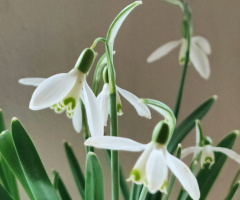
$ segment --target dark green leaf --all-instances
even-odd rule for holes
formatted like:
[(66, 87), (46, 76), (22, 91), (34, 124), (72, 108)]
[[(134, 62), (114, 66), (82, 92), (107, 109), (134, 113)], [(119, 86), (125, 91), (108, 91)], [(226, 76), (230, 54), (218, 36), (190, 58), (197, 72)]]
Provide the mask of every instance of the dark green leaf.
[(0, 183), (0, 199), (3, 200), (14, 200), (12, 197)]
[(2, 132), (0, 135), (0, 151), (5, 160), (12, 170), (22, 185), (24, 189), (28, 195), (30, 199), (34, 199), (34, 197), (28, 184), (26, 177), (25, 177), (23, 169), (16, 151), (16, 149), (14, 145), (12, 136), (11, 132), (7, 130), (7, 131)]
[[(209, 164), (206, 164), (203, 169), (200, 170), (197, 176), (197, 178), (200, 190), (201, 195), (200, 200), (202, 200), (206, 199), (207, 196), (219, 174), (227, 158), (228, 157), (224, 154), (217, 152), (214, 153), (215, 157), (215, 164), (209, 170)], [(232, 132), (223, 139), (217, 146), (220, 147), (224, 147), (230, 149), (232, 148), (237, 137), (238, 133), (236, 132)], [(188, 196), (187, 200), (191, 200), (192, 199)]]
[(62, 177), (60, 177), (58, 172), (54, 170), (53, 173), (53, 184), (55, 189), (57, 189), (60, 195), (62, 200), (71, 200), (71, 198), (61, 178)]
[(85, 179), (83, 173), (75, 155), (70, 145), (66, 142), (64, 142), (64, 146), (68, 161), (69, 164), (73, 175), (74, 179), (79, 191), (82, 198), (83, 200), (84, 198), (85, 192), (84, 187), (85, 189)]
[(225, 199), (226, 200), (232, 200), (232, 199), (234, 196), (236, 192), (239, 187), (240, 183), (239, 182), (234, 185)]
[(87, 154), (86, 163), (86, 173), (85, 192), (85, 200), (104, 200), (104, 195), (103, 180), (103, 176), (101, 166), (96, 155), (92, 152), (90, 152)]
[(5, 130), (6, 130), (6, 128), (3, 115), (1, 108), (0, 111), (0, 133)]
[(44, 199), (59, 200), (59, 198), (56, 191), (51, 183), (42, 163), (36, 149), (29, 136), (21, 124), (18, 120), (19, 119), (14, 118), (12, 121), (12, 134), (14, 143), (21, 163), (24, 171), (24, 173), (28, 182), (32, 192), (36, 200)]
[(216, 99), (216, 96), (213, 96), (213, 97), (209, 99), (202, 104), (195, 110), (184, 120), (181, 123), (175, 130), (170, 141), (168, 145), (168, 149), (169, 153), (173, 154), (176, 149), (178, 144), (182, 142), (182, 141), (192, 129), (195, 125), (195, 120), (198, 119), (202, 119), (208, 112), (212, 106)]

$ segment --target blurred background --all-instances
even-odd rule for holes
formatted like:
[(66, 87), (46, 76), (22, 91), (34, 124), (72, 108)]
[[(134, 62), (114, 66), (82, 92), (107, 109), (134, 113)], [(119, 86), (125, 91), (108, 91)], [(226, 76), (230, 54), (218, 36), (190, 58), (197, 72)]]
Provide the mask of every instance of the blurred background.
[[(79, 195), (69, 168), (62, 143), (64, 139), (71, 143), (84, 171), (85, 150), (83, 143), (83, 135), (74, 132), (71, 121), (63, 114), (58, 115), (49, 109), (38, 111), (31, 111), (28, 107), (34, 88), (18, 84), (18, 79), (26, 77), (48, 77), (57, 73), (70, 71), (84, 48), (90, 47), (96, 37), (105, 37), (109, 26), (112, 21), (123, 8), (133, 2), (128, 0), (117, 1), (107, 0), (67, 0), (38, 1), (26, 0), (18, 1), (0, 0), (0, 106), (3, 111), (8, 129), (12, 117), (17, 116), (30, 135), (50, 176), (52, 168), (58, 170), (71, 194), (73, 199), (80, 199)], [(194, 35), (199, 35), (208, 39), (212, 48), (212, 53), (210, 57), (211, 73), (209, 80), (202, 79), (191, 64), (188, 69), (178, 123), (202, 103), (213, 95), (217, 94), (219, 98), (210, 111), (202, 121), (203, 135), (209, 135), (213, 140), (215, 145), (228, 133), (236, 129), (240, 129), (240, 87), (239, 83), (240, 65), (240, 29), (239, 25), (240, 17), (240, 1), (235, 1), (204, 0), (200, 1), (189, 1), (193, 13)], [(180, 80), (182, 68), (178, 64), (178, 48), (162, 59), (150, 64), (146, 63), (146, 58), (159, 46), (169, 41), (181, 38), (181, 27), (182, 13), (178, 8), (159, 0), (145, 1), (133, 11), (125, 21), (116, 38), (115, 47), (116, 53), (114, 57), (118, 86), (128, 90), (140, 97), (156, 99), (167, 103), (173, 110)], [(119, 117), (119, 135), (133, 139), (143, 143), (148, 143), (151, 138), (152, 131), (156, 123), (162, 118), (153, 111), (151, 120), (139, 117), (133, 107), (122, 98), (124, 116)], [(239, 165), (228, 159), (214, 187), (207, 199), (219, 199), (219, 197), (225, 197), (230, 183), (238, 169)], [(105, 199), (111, 200), (110, 171), (103, 152), (98, 150), (97, 154), (104, 170), (105, 182)], [(140, 153), (120, 152), (120, 159), (127, 178)], [(183, 143), (183, 148), (195, 145), (195, 129)], [(99, 54), (97, 60), (104, 51), (104, 45), (99, 43), (95, 49)], [(240, 153), (240, 143), (239, 138), (234, 147), (235, 152)], [(177, 182), (174, 195), (169, 199), (174, 199), (179, 191), (179, 183)], [(93, 73), (93, 69), (89, 75), (88, 82), (91, 86)], [(23, 191), (23, 199), (28, 199)], [(185, 161), (190, 163), (191, 157)], [(109, 132), (108, 126), (105, 132)]]

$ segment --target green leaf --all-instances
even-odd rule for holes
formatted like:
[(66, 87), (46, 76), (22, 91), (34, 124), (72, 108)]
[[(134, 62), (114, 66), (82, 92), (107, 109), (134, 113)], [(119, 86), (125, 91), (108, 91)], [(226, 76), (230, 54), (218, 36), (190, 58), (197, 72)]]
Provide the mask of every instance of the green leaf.
[(0, 133), (5, 130), (6, 130), (6, 128), (3, 115), (2, 110), (1, 108), (0, 110)]
[(73, 175), (74, 179), (79, 191), (82, 198), (83, 199), (84, 199), (85, 191), (85, 179), (83, 173), (75, 155), (72, 149), (70, 144), (68, 142), (64, 142), (64, 146), (66, 154), (68, 161), (69, 164)]
[(114, 20), (110, 26), (107, 35), (106, 40), (110, 48), (110, 55), (112, 59), (113, 53), (113, 47), (115, 38), (122, 24), (126, 18), (135, 7), (143, 3), (141, 2), (143, 1), (135, 1), (135, 2), (129, 5), (122, 10)]
[(103, 178), (102, 169), (97, 157), (95, 153), (91, 152), (90, 151), (87, 155), (86, 162), (86, 173), (85, 192), (85, 200), (104, 200), (104, 195)]
[(107, 60), (106, 53), (104, 53), (99, 60), (96, 66), (93, 79), (93, 83), (92, 90), (96, 97), (98, 95), (99, 87), (102, 77), (102, 72), (103, 68), (107, 65)]
[(3, 185), (5, 188), (9, 193), (15, 200), (20, 200), (19, 193), (15, 176), (4, 159), (2, 155), (0, 159), (1, 178)]
[(54, 170), (53, 173), (53, 184), (55, 189), (57, 189), (62, 199), (63, 200), (70, 200), (72, 199), (69, 194), (69, 193), (66, 188), (58, 172)]
[(0, 134), (0, 152), (11, 169), (22, 185), (24, 189), (28, 195), (30, 199), (35, 199), (29, 186), (26, 178), (24, 174), (24, 172), (18, 156), (16, 151), (15, 144), (14, 146), (12, 135), (10, 131), (6, 130)]
[(12, 123), (12, 135), (15, 146), (26, 178), (29, 184), (29, 186), (36, 200), (44, 199), (59, 200), (59, 198), (56, 191), (51, 183), (38, 154), (36, 149), (29, 136), (19, 121), (15, 118), (13, 118)]
[(0, 199), (3, 200), (14, 200), (12, 197), (2, 185), (0, 183)]
[(216, 96), (213, 96), (202, 104), (195, 110), (185, 119), (181, 122), (175, 130), (170, 141), (168, 145), (168, 149), (169, 153), (173, 154), (178, 144), (182, 142), (182, 141), (192, 129), (195, 125), (195, 120), (198, 119), (202, 119), (208, 112), (217, 98)]
[[(206, 199), (207, 196), (219, 174), (227, 158), (228, 157), (224, 154), (217, 152), (214, 153), (215, 157), (215, 164), (209, 170), (209, 164), (204, 165), (204, 168), (200, 170), (197, 176), (197, 178), (200, 190), (201, 195), (200, 200), (202, 200)], [(235, 131), (227, 135), (217, 146), (226, 148), (231, 149), (233, 146), (238, 134), (239, 133)], [(188, 196), (187, 200), (191, 200), (192, 199)]]
[(239, 187), (240, 183), (238, 181), (232, 188), (229, 193), (225, 199), (226, 200), (232, 200), (236, 192)]

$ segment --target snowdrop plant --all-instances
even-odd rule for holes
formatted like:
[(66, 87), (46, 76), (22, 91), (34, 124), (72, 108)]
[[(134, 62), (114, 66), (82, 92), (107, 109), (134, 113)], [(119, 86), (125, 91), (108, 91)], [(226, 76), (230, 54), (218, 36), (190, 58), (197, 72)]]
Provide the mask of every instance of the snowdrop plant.
[[(111, 23), (105, 38), (100, 37), (95, 39), (91, 47), (83, 50), (74, 68), (67, 73), (60, 73), (47, 78), (26, 78), (18, 80), (21, 84), (37, 87), (31, 97), (29, 108), (33, 110), (39, 110), (51, 107), (56, 113), (66, 112), (67, 116), (72, 119), (74, 130), (79, 133), (83, 132), (86, 147), (86, 160), (85, 173), (83, 172), (71, 145), (65, 141), (64, 147), (70, 168), (81, 198), (85, 200), (99, 200), (110, 199), (109, 195), (104, 195), (104, 178), (107, 178), (102, 170), (100, 162), (94, 152), (94, 148), (108, 149), (107, 153), (111, 170), (111, 200), (120, 200), (120, 188), (124, 200), (169, 200), (171, 193), (179, 192), (174, 187), (176, 177), (183, 187), (180, 191), (177, 199), (186, 200), (204, 200), (210, 191), (228, 156), (240, 164), (240, 156), (231, 150), (240, 131), (234, 131), (226, 136), (217, 146), (213, 148), (211, 138), (203, 136), (199, 120), (205, 116), (213, 105), (216, 99), (215, 95), (204, 102), (191, 113), (181, 122), (177, 120), (180, 108), (187, 68), (190, 60), (202, 77), (207, 79), (210, 74), (210, 66), (207, 55), (211, 54), (211, 47), (207, 40), (199, 36), (191, 37), (193, 29), (189, 5), (183, 0), (164, 0), (167, 2), (180, 8), (183, 13), (182, 33), (183, 39), (171, 42), (159, 48), (147, 60), (152, 62), (166, 55), (177, 46), (181, 45), (179, 59), (180, 65), (183, 65), (183, 71), (175, 106), (174, 112), (165, 104), (157, 100), (145, 99), (140, 99), (128, 91), (116, 86), (116, 74), (114, 64), (114, 42), (121, 26), (131, 12), (143, 2), (138, 0), (124, 8)], [(13, 118), (11, 122), (11, 129), (7, 130), (3, 117), (2, 110), (0, 110), (0, 156), (0, 199), (9, 200), (20, 200), (20, 196), (18, 191), (17, 180), (21, 183), (30, 200), (64, 200), (73, 199), (65, 184), (59, 172), (54, 169), (51, 182), (36, 149), (26, 130), (17, 118)], [(119, 137), (118, 128), (118, 115), (122, 115), (122, 106), (120, 95), (132, 104), (140, 116), (150, 119), (151, 113), (148, 107), (161, 114), (165, 118), (158, 122), (153, 131), (151, 141), (146, 144), (142, 144), (129, 138)], [(118, 151), (127, 151), (138, 152), (143, 151), (131, 171), (128, 179), (126, 179), (119, 161)], [(196, 125), (196, 146), (189, 147), (181, 151), (180, 144)], [(226, 196), (227, 200), (234, 198), (239, 187), (239, 171), (235, 177)], [(100, 42), (104, 43), (105, 51), (94, 68), (95, 52), (95, 46)], [(181, 159), (192, 153), (194, 154), (194, 159), (189, 168)], [(87, 77), (94, 70), (92, 90), (87, 81)], [(107, 126), (108, 115), (110, 115), (109, 125), (110, 133), (104, 131), (104, 125)], [(132, 181), (132, 189), (130, 190), (126, 181)], [(98, 93), (103, 78), (103, 90)], [(201, 169), (197, 166), (201, 155)], [(177, 149), (177, 157), (173, 155)], [(209, 167), (204, 166), (209, 163)]]
[[(194, 155), (193, 157), (194, 159), (197, 154), (201, 153), (201, 167), (205, 166), (204, 165), (204, 164), (209, 163), (209, 167), (211, 167), (215, 162), (214, 152), (220, 152), (226, 155), (238, 163), (240, 163), (240, 155), (239, 155), (235, 152), (227, 148), (219, 147), (213, 147), (212, 145), (212, 141), (210, 137), (204, 137), (202, 131), (201, 125), (199, 120), (196, 120), (196, 146), (190, 147), (187, 148), (182, 150), (182, 155), (181, 153), (182, 158), (184, 158), (190, 154), (193, 153)], [(235, 134), (237, 135), (240, 133), (236, 129)]]

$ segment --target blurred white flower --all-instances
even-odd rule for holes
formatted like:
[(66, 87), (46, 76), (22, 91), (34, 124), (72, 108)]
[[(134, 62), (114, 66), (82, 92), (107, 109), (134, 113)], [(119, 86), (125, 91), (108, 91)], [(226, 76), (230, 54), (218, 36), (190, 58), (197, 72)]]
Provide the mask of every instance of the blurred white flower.
[[(226, 155), (230, 158), (234, 160), (239, 163), (240, 163), (240, 155), (239, 155), (235, 152), (234, 151), (227, 148), (219, 147), (214, 147), (211, 145), (212, 143), (211, 139), (208, 137), (203, 137), (201, 130), (200, 121), (198, 120), (196, 120), (196, 146), (190, 147), (187, 148), (182, 150), (181, 155), (181, 157), (182, 159), (192, 153), (194, 154), (193, 158), (199, 153), (201, 152), (201, 167), (203, 167), (205, 163), (209, 163), (210, 164), (209, 167), (211, 167), (214, 163), (215, 161), (214, 152), (220, 152)], [(236, 132), (235, 130), (236, 134), (238, 134), (237, 130)]]
[[(208, 57), (211, 53), (211, 47), (208, 41), (204, 38), (200, 36), (196, 36), (191, 38), (190, 53), (190, 59), (192, 63), (195, 68), (204, 79), (208, 79), (210, 75), (210, 66), (209, 62)], [(182, 40), (172, 41), (170, 42), (165, 44), (157, 49), (148, 57), (147, 62), (153, 62), (161, 58), (166, 55), (175, 48), (180, 45), (181, 45), (180, 49), (179, 58), (179, 65), (183, 65), (185, 61), (185, 57), (187, 48), (187, 40), (184, 38), (180, 39)]]

